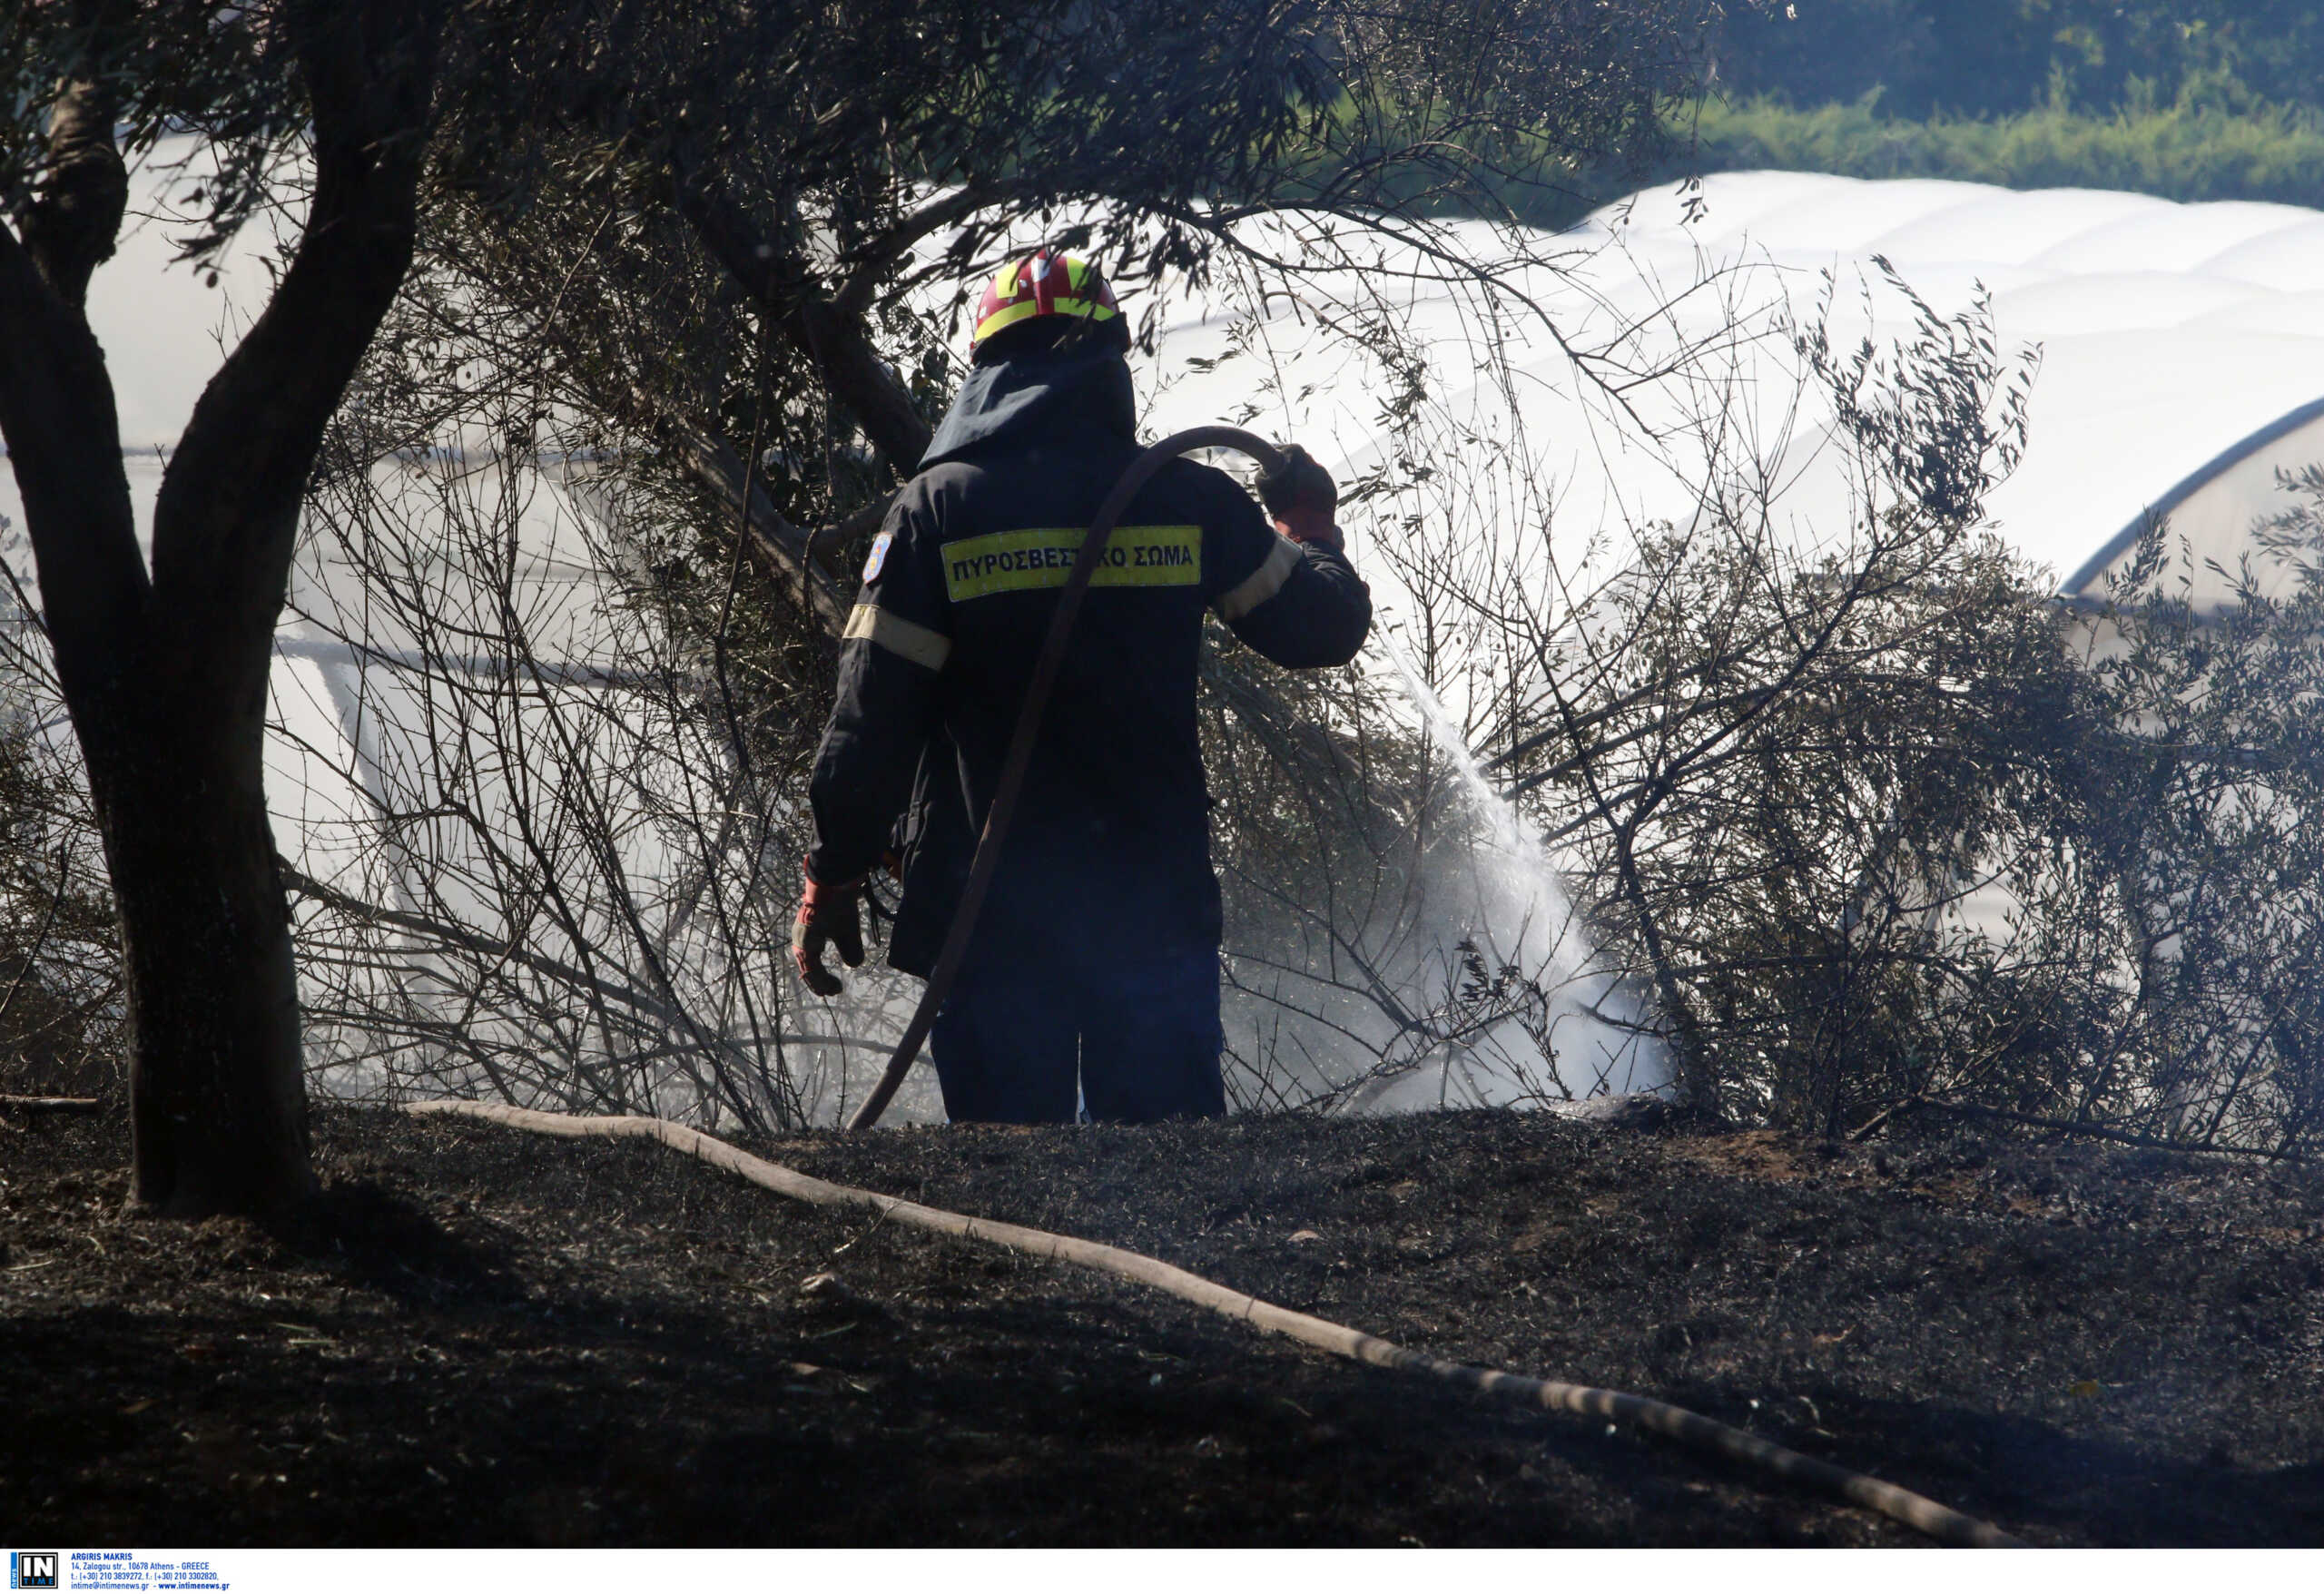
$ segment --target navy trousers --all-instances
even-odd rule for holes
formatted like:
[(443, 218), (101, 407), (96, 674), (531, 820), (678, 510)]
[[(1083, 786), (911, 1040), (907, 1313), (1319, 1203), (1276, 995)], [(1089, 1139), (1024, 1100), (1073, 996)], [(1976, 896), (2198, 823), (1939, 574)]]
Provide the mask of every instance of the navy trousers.
[(930, 1045), (949, 1117), (955, 1122), (1058, 1123), (1076, 1121), (1078, 1093), (1097, 1122), (1135, 1123), (1224, 1116), (1219, 969), (1216, 952), (1209, 950), (1123, 966), (1062, 969), (1050, 963), (1018, 968), (1003, 962), (964, 972), (932, 1022)]

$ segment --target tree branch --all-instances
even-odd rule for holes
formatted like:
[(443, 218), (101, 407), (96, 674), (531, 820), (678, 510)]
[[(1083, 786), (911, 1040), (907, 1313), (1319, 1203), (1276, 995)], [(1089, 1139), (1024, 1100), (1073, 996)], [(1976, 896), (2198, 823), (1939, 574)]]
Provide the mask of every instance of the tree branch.
[(64, 90), (51, 121), (49, 173), (23, 222), (24, 241), (0, 224), (0, 428), (20, 490), (40, 577), (44, 609), (62, 681), (75, 699), (127, 668), (126, 647), (143, 614), (150, 583), (136, 540), (113, 393), (105, 361), (83, 310), (90, 274), (111, 251), (125, 203), (126, 176), (112, 140), (112, 98), (91, 83), (73, 83)]
[(84, 308), (88, 283), (96, 267), (113, 255), (126, 205), (129, 181), (113, 135), (119, 98), (98, 74), (67, 77), (51, 111), (46, 141), (46, 169), (37, 197), (22, 219), (23, 243), (54, 294), (76, 311)]
[(671, 446), (681, 467), (741, 520), (752, 549), (771, 570), (786, 573), (819, 621), (834, 635), (845, 625), (846, 600), (822, 560), (821, 538), (789, 523), (757, 481), (750, 482), (748, 511), (741, 514), (745, 469), (732, 448), (688, 417), (654, 404), (648, 396), (637, 391), (632, 398)]
[(2288, 1146), (2271, 1150), (2262, 1147), (2182, 1142), (2135, 1134), (2101, 1125), (2018, 1113), (2011, 1110), (1925, 1097), (1911, 1097), (1879, 1114), (1848, 1136), (1852, 1141), (1864, 1141), (1901, 1114), (1917, 1110), (1936, 1111), (1990, 1122), (2005, 1123), (2049, 1132), (2099, 1139), (2134, 1147), (2187, 1154), (2237, 1156), (2271, 1161), (2305, 1162), (2307, 1156)]
[(329, 419), (407, 273), (416, 231), (416, 192), (432, 93), (437, 24), (434, 0), (374, 0), (359, 5), (310, 5), (300, 14), (299, 48), (311, 101), (315, 190), (300, 244), (270, 304), (204, 390), (164, 477), (155, 511), (153, 571), (156, 594), (232, 690), (263, 671), (281, 603), (300, 504)]
[(805, 272), (722, 190), (714, 191), (681, 174), (677, 205), (716, 261), (775, 319), (786, 339), (814, 362), (832, 395), (856, 418), (878, 451), (900, 477), (911, 476), (926, 450), (933, 431), (920, 415), (910, 394), (862, 330), (861, 320), (814, 291)]
[(998, 190), (972, 183), (947, 193), (915, 211), (874, 240), (872, 245), (851, 254), (852, 271), (832, 303), (837, 315), (852, 320), (860, 318), (869, 308), (887, 273), (923, 239), (999, 202), (1006, 189)]
[[(360, 922), (402, 930), (459, 949), (487, 962), (513, 962), (547, 979), (590, 991), (670, 1028), (691, 1028), (684, 1015), (671, 1005), (634, 987), (598, 977), (571, 964), (443, 920), (366, 901), (304, 875), (287, 861), (278, 857), (277, 867), (288, 890), (344, 914)], [(805, 1032), (783, 1032), (769, 1038), (786, 1045), (855, 1047), (872, 1051), (884, 1050), (891, 1043), (861, 1037)]]

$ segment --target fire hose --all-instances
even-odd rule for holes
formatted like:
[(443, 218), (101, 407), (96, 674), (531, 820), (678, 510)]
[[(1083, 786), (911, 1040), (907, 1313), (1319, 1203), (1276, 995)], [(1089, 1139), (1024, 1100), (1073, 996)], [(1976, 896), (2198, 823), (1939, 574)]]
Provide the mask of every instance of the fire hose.
[(1146, 448), (1130, 463), (1101, 505), (1060, 593), (1026, 692), (962, 894), (927, 986), (878, 1083), (845, 1125), (850, 1134), (875, 1125), (910, 1069), (961, 968), (1014, 813), (1042, 722), (1084, 597), (1103, 558), (1108, 539), (1134, 497), (1167, 462), (1196, 448), (1227, 448), (1245, 452), (1270, 472), (1280, 466), (1282, 456), (1271, 444), (1242, 429), (1215, 425), (1178, 432)]
[(790, 1198), (818, 1205), (869, 1207), (884, 1220), (990, 1244), (1045, 1260), (1072, 1263), (1152, 1287), (1197, 1306), (1342, 1357), (1549, 1410), (1633, 1427), (1876, 1512), (1955, 1547), (2020, 1547), (2023, 1542), (1992, 1525), (1885, 1481), (1806, 1455), (1694, 1412), (1650, 1398), (1454, 1363), (1231, 1289), (1156, 1258), (1089, 1240), (970, 1216), (821, 1179), (756, 1156), (702, 1131), (648, 1116), (585, 1117), (461, 1100), (432, 1100), (406, 1104), (409, 1113), (472, 1117), (562, 1138), (649, 1138)]

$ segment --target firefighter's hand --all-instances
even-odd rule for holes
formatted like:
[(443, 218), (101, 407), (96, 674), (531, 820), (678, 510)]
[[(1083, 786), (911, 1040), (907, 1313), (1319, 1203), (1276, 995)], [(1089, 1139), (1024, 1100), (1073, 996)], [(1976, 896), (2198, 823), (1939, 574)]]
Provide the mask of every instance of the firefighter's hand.
[(1279, 467), (1261, 474), (1256, 482), (1259, 497), (1270, 515), (1279, 518), (1295, 507), (1319, 509), (1327, 516), (1336, 507), (1337, 488), (1329, 472), (1296, 444), (1283, 447)]
[(1342, 543), (1335, 523), (1336, 487), (1330, 474), (1301, 447), (1289, 444), (1280, 450), (1282, 459), (1277, 468), (1262, 473), (1256, 485), (1260, 499), (1280, 531), (1295, 541), (1318, 543), (1336, 549)]
[(836, 947), (846, 968), (861, 968), (865, 959), (860, 919), (862, 880), (835, 885), (807, 879), (792, 931), (792, 954), (800, 977), (812, 993), (827, 998), (838, 995), (843, 988), (838, 977), (824, 966), (823, 955), (826, 946)]

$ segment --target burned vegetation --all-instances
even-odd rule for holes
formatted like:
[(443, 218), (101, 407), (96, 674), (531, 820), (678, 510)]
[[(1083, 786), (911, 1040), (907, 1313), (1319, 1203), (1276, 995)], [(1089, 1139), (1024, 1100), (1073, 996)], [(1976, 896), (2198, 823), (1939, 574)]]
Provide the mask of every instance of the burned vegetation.
[[(302, 1543), (1866, 1544), (1914, 1542), (1904, 1529), (1594, 1423), (1523, 1412), (1314, 1355), (1125, 1284), (773, 1197), (653, 1146), (551, 1142), (502, 1129), (333, 1107), (317, 1121), (326, 1196), (300, 1226), (271, 1231), (226, 1218), (185, 1232), (123, 1215), (119, 1120), (11, 1135), (5, 1187), (7, 1440), (0, 1449), (0, 1504), (10, 1520), (61, 1540)], [(1280, 1117), (1157, 1130), (932, 1130), (785, 1139), (760, 1149), (808, 1173), (1132, 1246), (1260, 1294), (1450, 1357), (1655, 1392), (1811, 1454), (1874, 1471), (2043, 1544), (2314, 1544), (2324, 1531), (2316, 1380), (2324, 1370), (2324, 1189), (2309, 1168), (1943, 1131), (1874, 1150), (1781, 1137), (1592, 1128), (1543, 1115), (1470, 1113), (1347, 1122)]]

